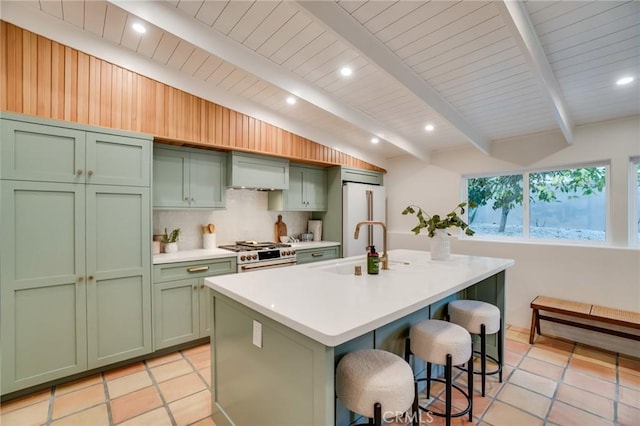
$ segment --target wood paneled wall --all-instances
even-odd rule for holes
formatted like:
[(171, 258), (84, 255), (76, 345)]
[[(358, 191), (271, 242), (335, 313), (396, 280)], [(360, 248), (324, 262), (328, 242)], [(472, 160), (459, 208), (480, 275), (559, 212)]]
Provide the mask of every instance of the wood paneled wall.
[(384, 169), (251, 117), (213, 103), (125, 69), (2, 21), (0, 40), (1, 81), (0, 86), (0, 110), (85, 124), (151, 134), (161, 142), (215, 149), (230, 149), (268, 154), (311, 163), (342, 165), (380, 171)]

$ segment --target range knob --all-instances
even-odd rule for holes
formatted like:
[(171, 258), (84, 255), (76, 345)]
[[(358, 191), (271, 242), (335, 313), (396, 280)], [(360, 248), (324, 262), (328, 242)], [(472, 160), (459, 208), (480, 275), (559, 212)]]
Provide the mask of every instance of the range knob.
[(295, 250), (292, 250), (291, 253), (293, 255), (295, 255), (296, 251), (295, 253)]
[(257, 254), (254, 254), (251, 256), (253, 260), (256, 260), (258, 258)]
[(246, 260), (246, 256), (245, 255), (241, 255), (240, 258), (241, 261), (245, 261)]

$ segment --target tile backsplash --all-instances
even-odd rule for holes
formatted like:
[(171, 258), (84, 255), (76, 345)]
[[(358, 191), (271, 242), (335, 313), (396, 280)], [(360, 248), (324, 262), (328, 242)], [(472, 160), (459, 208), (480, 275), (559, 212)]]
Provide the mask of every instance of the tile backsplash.
[(202, 233), (201, 226), (212, 222), (216, 227), (216, 239), (218, 245), (231, 243), (242, 240), (274, 241), (274, 228), (278, 214), (282, 214), (283, 220), (287, 225), (288, 234), (296, 236), (307, 231), (307, 221), (312, 218), (310, 212), (280, 212), (267, 210), (268, 198), (268, 192), (243, 189), (227, 189), (227, 210), (153, 210), (153, 234), (163, 234), (166, 227), (169, 232), (173, 229), (181, 228), (181, 235), (178, 243), (180, 250), (185, 250), (202, 248)]

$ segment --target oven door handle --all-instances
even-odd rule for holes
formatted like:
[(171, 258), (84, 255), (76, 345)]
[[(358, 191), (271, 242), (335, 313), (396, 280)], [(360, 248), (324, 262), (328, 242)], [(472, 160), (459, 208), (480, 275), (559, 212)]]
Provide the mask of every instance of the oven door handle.
[(259, 269), (264, 268), (276, 267), (285, 266), (295, 265), (298, 261), (294, 259), (287, 262), (278, 263), (274, 264), (266, 264), (246, 265), (242, 265), (241, 268), (242, 271), (247, 271)]

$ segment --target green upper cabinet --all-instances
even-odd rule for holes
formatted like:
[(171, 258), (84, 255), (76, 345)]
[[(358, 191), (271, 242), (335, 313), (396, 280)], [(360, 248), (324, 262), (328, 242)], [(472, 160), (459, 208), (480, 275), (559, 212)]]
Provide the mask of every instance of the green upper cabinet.
[(201, 208), (216, 209), (225, 208), (226, 202), (226, 155), (215, 152), (191, 149), (155, 148), (153, 156), (153, 208), (181, 209), (190, 208)]
[(150, 170), (151, 144), (149, 140), (102, 133), (88, 132), (86, 136), (86, 183), (96, 184), (136, 186), (148, 187), (150, 183)]
[(296, 211), (327, 211), (327, 173), (325, 169), (311, 166), (291, 165), (289, 168), (289, 189), (281, 191), (273, 191), (269, 193), (269, 198), (268, 209), (273, 210)]
[(341, 182), (353, 182), (358, 183), (379, 185), (383, 185), (383, 173), (381, 172), (363, 169), (342, 166), (341, 169)]
[(228, 185), (232, 187), (236, 187), (266, 189), (288, 189), (289, 181), (289, 161), (285, 159), (244, 153), (233, 151), (229, 153)]
[(17, 116), (5, 113), (2, 117), (1, 179), (59, 182), (64, 183), (84, 183), (135, 186), (149, 186), (150, 178), (149, 162), (151, 143), (149, 139), (141, 138), (122, 132), (107, 133), (88, 131), (89, 127), (77, 126), (68, 127), (63, 123), (23, 116)]

